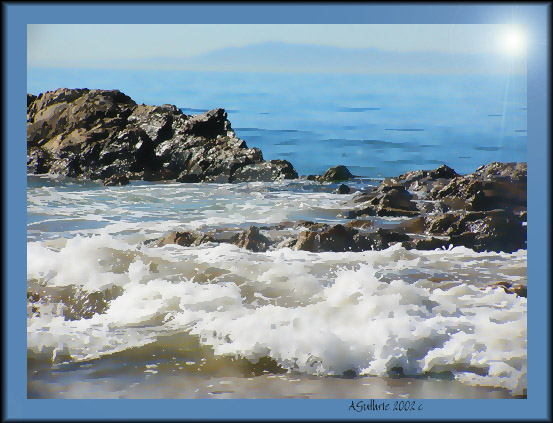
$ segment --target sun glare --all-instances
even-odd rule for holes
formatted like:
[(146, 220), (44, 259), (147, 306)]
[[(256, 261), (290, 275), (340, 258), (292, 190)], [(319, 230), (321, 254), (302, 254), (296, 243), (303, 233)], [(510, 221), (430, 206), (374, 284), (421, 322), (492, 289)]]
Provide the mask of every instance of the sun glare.
[(515, 26), (511, 26), (500, 34), (499, 39), (499, 47), (501, 51), (505, 54), (512, 56), (520, 56), (526, 53), (526, 44), (527, 42), (525, 30), (523, 28)]

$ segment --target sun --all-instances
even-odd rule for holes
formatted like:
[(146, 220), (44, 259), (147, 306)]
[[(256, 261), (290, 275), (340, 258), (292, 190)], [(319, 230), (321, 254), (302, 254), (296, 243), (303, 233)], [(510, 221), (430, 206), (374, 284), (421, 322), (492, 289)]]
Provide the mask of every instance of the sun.
[(523, 27), (518, 26), (510, 25), (506, 28), (499, 34), (498, 41), (500, 51), (505, 54), (511, 56), (520, 56), (526, 54), (526, 47), (527, 41), (526, 32)]

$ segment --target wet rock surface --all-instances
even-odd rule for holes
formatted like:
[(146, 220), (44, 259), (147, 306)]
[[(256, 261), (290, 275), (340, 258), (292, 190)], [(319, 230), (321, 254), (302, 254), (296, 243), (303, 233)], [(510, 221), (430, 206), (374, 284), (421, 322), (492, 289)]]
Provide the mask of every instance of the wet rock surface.
[(347, 167), (343, 165), (340, 165), (329, 168), (323, 175), (309, 175), (307, 180), (312, 180), (317, 181), (322, 183), (325, 182), (339, 182), (346, 181), (354, 177), (353, 176)]
[(132, 180), (176, 180), (180, 182), (208, 182), (271, 181), (283, 178), (297, 178), (297, 173), (289, 162), (282, 160), (265, 162), (260, 149), (247, 147), (246, 142), (236, 137), (224, 109), (214, 109), (197, 116), (186, 115), (174, 105), (151, 106), (138, 104), (128, 96), (117, 90), (60, 89), (35, 96), (27, 94), (27, 173), (32, 174), (42, 174), (46, 173), (97, 180), (105, 180), (116, 175), (123, 175)]
[[(482, 167), (472, 174), (461, 176), (451, 169), (443, 166), (433, 171), (418, 171), (382, 181), (379, 186), (354, 193), (345, 204), (353, 208), (343, 210), (341, 216), (347, 218), (344, 223), (332, 224), (302, 220), (258, 227), (217, 229), (207, 234), (187, 232), (174, 232), (158, 240), (151, 241), (156, 245), (177, 244), (183, 246), (194, 246), (205, 242), (230, 243), (255, 252), (260, 252), (282, 248), (315, 252), (356, 252), (370, 250), (382, 250), (399, 243), (406, 249), (426, 250), (443, 249), (462, 246), (478, 252), (489, 251), (511, 253), (520, 249), (526, 249), (526, 219), (525, 164), (509, 163), (505, 164), (494, 163)], [(481, 196), (489, 199), (494, 209), (475, 210), (466, 199)], [(506, 194), (490, 196), (489, 187), (502, 187), (511, 183), (517, 187)], [(435, 187), (437, 181), (441, 184), (440, 190), (420, 189), (425, 184)], [(467, 190), (452, 190), (453, 183), (473, 189)], [(447, 201), (452, 205), (446, 206), (443, 201)], [(386, 228), (379, 219), (384, 219)], [(411, 191), (409, 187), (418, 188)]]
[(236, 235), (231, 238), (231, 243), (243, 248), (256, 252), (261, 252), (266, 251), (270, 244), (273, 242), (259, 232), (259, 228), (255, 226), (250, 226), (250, 228), (246, 230), (241, 233)]
[(450, 246), (463, 246), (479, 252), (483, 251), (510, 252), (526, 248), (526, 210), (527, 200), (526, 193), (527, 167), (526, 163), (502, 163), (494, 162), (488, 165), (479, 167), (473, 174), (459, 175), (452, 169), (443, 165), (434, 170), (420, 170), (406, 173), (395, 178), (386, 179), (372, 192), (355, 194), (353, 202), (354, 208), (344, 211), (343, 215), (352, 219), (369, 216), (412, 217), (396, 224), (396, 229), (405, 231), (413, 236), (405, 243), (408, 248), (425, 249), (446, 248)]
[(105, 179), (103, 182), (104, 187), (105, 186), (120, 186), (129, 184), (129, 178), (125, 175), (117, 174), (119, 175), (114, 175)]

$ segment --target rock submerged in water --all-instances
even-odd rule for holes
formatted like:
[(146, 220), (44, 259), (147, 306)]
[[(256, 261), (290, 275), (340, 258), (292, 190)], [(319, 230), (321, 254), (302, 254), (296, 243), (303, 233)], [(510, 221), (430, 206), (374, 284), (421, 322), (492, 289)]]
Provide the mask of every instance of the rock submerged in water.
[(136, 104), (134, 100), (117, 90), (60, 89), (35, 96), (27, 94), (27, 173), (32, 174), (59, 174), (64, 176), (106, 180), (116, 175), (123, 175), (130, 179), (149, 180), (176, 180), (182, 182), (211, 182), (268, 181), (297, 178), (297, 174), (292, 165), (284, 160), (264, 161), (261, 151), (256, 148), (248, 148), (245, 141), (236, 137), (224, 109), (214, 109), (198, 116), (187, 116), (174, 105), (151, 106)]
[(267, 182), (285, 179), (296, 179), (298, 174), (290, 163), (284, 160), (269, 160), (271, 161), (255, 164), (247, 165), (236, 170), (232, 175), (231, 182), (237, 182), (258, 181)]
[(422, 170), (409, 172), (398, 177), (384, 180), (379, 187), (371, 192), (360, 194), (354, 198), (354, 208), (343, 213), (346, 217), (353, 219), (362, 216), (416, 217), (398, 224), (395, 227), (420, 236), (411, 238), (405, 245), (410, 248), (425, 249), (446, 248), (450, 246), (463, 246), (478, 251), (513, 252), (519, 249), (526, 249), (527, 242), (526, 219), (527, 198), (526, 193), (526, 163), (502, 163), (494, 162), (488, 165), (479, 167), (473, 174), (459, 175), (452, 169), (444, 165), (432, 171)]
[(325, 182), (339, 182), (346, 181), (354, 177), (353, 176), (347, 167), (343, 165), (339, 165), (330, 168), (322, 175), (309, 175), (306, 179), (317, 181), (322, 183)]
[(160, 247), (167, 245), (174, 244), (186, 247), (197, 246), (208, 242), (219, 243), (230, 243), (254, 252), (262, 252), (267, 251), (268, 247), (275, 242), (260, 233), (259, 227), (251, 225), (248, 229), (230, 236), (226, 233), (219, 234), (211, 233), (203, 233), (191, 231), (174, 231), (160, 238), (146, 241), (145, 244)]
[[(254, 252), (262, 252), (270, 249), (287, 248), (312, 252), (357, 252), (371, 250), (383, 250), (397, 243), (407, 249), (425, 250), (444, 249), (461, 245), (479, 252), (490, 251), (511, 253), (520, 249), (526, 249), (526, 211), (525, 194), (514, 195), (523, 188), (512, 191), (511, 197), (504, 195), (494, 203), (503, 207), (490, 210), (471, 210), (463, 200), (446, 212), (439, 207), (430, 207), (430, 213), (419, 202), (441, 202), (432, 198), (432, 190), (422, 189), (410, 192), (405, 186), (422, 188), (421, 182), (432, 185), (439, 181), (446, 186), (455, 180), (479, 181), (485, 175), (486, 183), (506, 182), (503, 178), (512, 177), (515, 184), (525, 182), (525, 164), (503, 164), (491, 163), (491, 169), (501, 169), (501, 174), (489, 171), (487, 166), (472, 174), (461, 176), (452, 171), (447, 173), (427, 171), (416, 171), (427, 175), (415, 180), (405, 177), (403, 186), (400, 178), (385, 179), (378, 188), (357, 194), (352, 202), (357, 207), (350, 216), (369, 215), (364, 219), (355, 219), (343, 224), (317, 223), (303, 220), (261, 228), (267, 230), (266, 235), (260, 233), (260, 227), (252, 226), (246, 230), (233, 229), (209, 234), (186, 232), (175, 232), (155, 241), (160, 246), (173, 243), (183, 246), (195, 246), (205, 242), (231, 243)], [(397, 211), (400, 221), (388, 222), (388, 228), (378, 227), (374, 216), (389, 217), (389, 210)], [(274, 238), (274, 233), (286, 228), (293, 228), (300, 231), (294, 234), (286, 233), (283, 238)], [(465, 194), (455, 192), (442, 197), (446, 200)], [(452, 179), (441, 178), (445, 174)], [(471, 194), (479, 194), (477, 189)], [(513, 288), (506, 292), (515, 292)]]
[(344, 184), (341, 184), (336, 191), (336, 193), (341, 194), (348, 194), (351, 192), (351, 188)]
[(348, 218), (355, 218), (361, 216), (377, 216), (390, 217), (415, 216), (420, 213), (417, 208), (415, 202), (412, 201), (413, 197), (402, 184), (391, 184), (385, 180), (377, 189), (371, 193), (365, 194), (362, 198), (363, 202), (360, 207), (347, 213)]
[(129, 180), (127, 176), (125, 175), (117, 174), (119, 175), (114, 175), (105, 179), (103, 182), (104, 187), (105, 186), (117, 186), (128, 185), (130, 181)]
[(241, 233), (236, 235), (231, 238), (231, 243), (254, 252), (262, 252), (266, 251), (269, 246), (273, 242), (259, 232), (259, 228), (255, 226), (250, 226), (249, 228)]

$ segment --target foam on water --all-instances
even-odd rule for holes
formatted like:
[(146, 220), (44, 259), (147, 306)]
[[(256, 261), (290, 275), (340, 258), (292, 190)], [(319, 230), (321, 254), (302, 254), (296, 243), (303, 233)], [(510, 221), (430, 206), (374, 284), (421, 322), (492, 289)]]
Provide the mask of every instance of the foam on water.
[[(273, 183), (209, 184), (138, 184), (125, 187), (103, 187), (98, 183), (87, 189), (69, 184), (61, 189), (53, 184), (57, 181), (47, 177), (31, 177), (34, 184), (43, 184), (28, 190), (27, 196), (28, 212), (28, 238), (32, 240), (57, 237), (61, 234), (66, 237), (74, 236), (88, 230), (92, 233), (106, 233), (114, 235), (132, 232), (148, 236), (157, 236), (177, 228), (192, 230), (225, 226), (258, 224), (275, 224), (303, 219), (338, 223), (339, 205), (350, 196), (332, 194), (333, 186), (328, 186), (325, 192), (309, 192), (320, 186), (309, 181), (300, 184), (286, 181)], [(76, 220), (82, 221), (80, 225), (75, 224)], [(63, 224), (68, 219), (72, 224)]]
[[(526, 387), (526, 299), (488, 286), (494, 282), (526, 283), (526, 250), (513, 253), (480, 253), (461, 247), (432, 251), (406, 250), (397, 245), (383, 251), (313, 253), (285, 248), (257, 254), (230, 244), (204, 244), (198, 247), (154, 246), (143, 243), (174, 229), (208, 229), (276, 223), (306, 219), (327, 223), (340, 221), (341, 204), (352, 196), (333, 194), (334, 187), (305, 182), (255, 183), (230, 185), (136, 183), (127, 187), (102, 188), (98, 183), (32, 177), (28, 193), (27, 277), (28, 281), (28, 357), (49, 362), (105, 360), (127, 351), (143, 351), (147, 345), (170, 349), (177, 342), (185, 350), (198, 343), (204, 356), (193, 359), (204, 362), (208, 350), (216, 357), (244, 358), (253, 363), (268, 358), (285, 370), (306, 375), (329, 376), (351, 371), (359, 375), (382, 376), (399, 369), (406, 375), (449, 375), (466, 384), (506, 388), (514, 394), (524, 394)], [(183, 341), (174, 341), (174, 335), (184, 335)]]
[(255, 253), (227, 244), (188, 248), (172, 245), (159, 248), (124, 241), (104, 234), (85, 237), (77, 236), (55, 246), (42, 242), (28, 242), (28, 287), (53, 298), (52, 293), (69, 287), (89, 292), (104, 292), (119, 286), (119, 295), (109, 301), (106, 310), (87, 319), (67, 320), (63, 314), (64, 302), (46, 301), (28, 321), (28, 348), (31, 356), (51, 359), (60, 356), (76, 361), (84, 361), (139, 347), (171, 334), (184, 332), (197, 337), (202, 345), (211, 346), (216, 356), (240, 356), (253, 362), (268, 356), (286, 369), (312, 375), (339, 375), (351, 369), (362, 375), (383, 375), (399, 366), (406, 375), (449, 372), (464, 383), (506, 388), (518, 395), (526, 389), (526, 299), (485, 286), (500, 280), (525, 282), (526, 253), (476, 253), (461, 247), (439, 251), (408, 251), (400, 247), (357, 253), (312, 253), (285, 249), (264, 253)]

